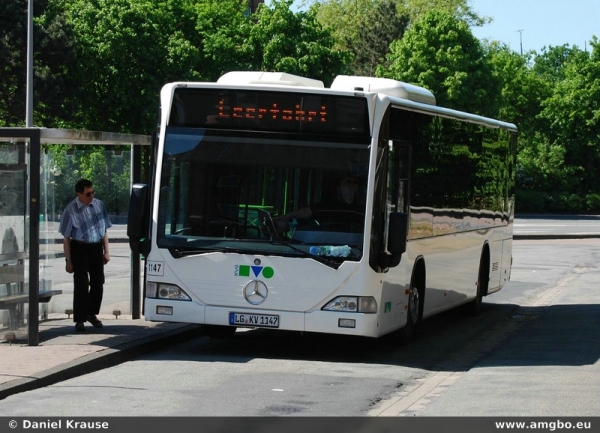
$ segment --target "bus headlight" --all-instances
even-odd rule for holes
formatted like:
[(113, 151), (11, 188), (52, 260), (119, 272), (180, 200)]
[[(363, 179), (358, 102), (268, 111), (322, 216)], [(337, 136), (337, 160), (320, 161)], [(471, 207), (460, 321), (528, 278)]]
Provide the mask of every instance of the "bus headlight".
[(328, 311), (352, 312), (369, 313), (377, 313), (377, 303), (374, 297), (339, 296), (328, 302), (321, 310)]
[(148, 298), (156, 298), (157, 291), (158, 287), (158, 283), (152, 282), (146, 282), (145, 290), (145, 296)]
[(191, 301), (191, 299), (187, 293), (177, 286), (173, 284), (158, 283), (152, 282), (146, 282), (146, 297), (152, 298), (172, 300), (178, 300)]

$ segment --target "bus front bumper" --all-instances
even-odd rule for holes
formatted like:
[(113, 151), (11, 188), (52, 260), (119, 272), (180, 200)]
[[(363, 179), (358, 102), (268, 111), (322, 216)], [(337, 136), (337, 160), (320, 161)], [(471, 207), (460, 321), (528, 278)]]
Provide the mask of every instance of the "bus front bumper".
[(163, 300), (145, 298), (145, 320), (154, 321), (192, 323), (204, 325), (214, 325), (273, 329), (304, 332), (310, 332), (375, 337), (379, 336), (378, 314), (365, 314), (361, 313), (324, 311), (319, 310), (308, 312), (277, 311), (231, 307), (204, 306), (193, 302)]

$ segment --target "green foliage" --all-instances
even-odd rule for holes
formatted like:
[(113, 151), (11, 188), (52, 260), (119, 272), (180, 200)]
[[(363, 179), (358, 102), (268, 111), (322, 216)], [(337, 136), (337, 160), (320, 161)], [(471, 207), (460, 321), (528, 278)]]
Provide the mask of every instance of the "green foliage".
[(334, 77), (345, 70), (346, 65), (350, 59), (349, 51), (334, 49), (334, 41), (329, 31), (323, 28), (316, 19), (316, 9), (310, 9), (306, 12), (300, 12), (294, 13), (290, 8), (293, 0), (274, 0), (271, 8), (260, 6), (256, 14), (256, 21), (251, 29), (247, 40), (244, 45), (244, 51), (247, 56), (249, 65), (253, 65), (257, 70), (285, 72), (320, 79), (326, 83), (331, 83)]
[(378, 0), (328, 0), (315, 3), (311, 9), (316, 12), (317, 19), (325, 28), (329, 29), (336, 44), (336, 48), (350, 50), (358, 43), (358, 32), (361, 27), (368, 19), (377, 4)]
[(23, 123), (25, 118), (25, 68), (26, 62), (25, 53), (23, 49), (26, 45), (26, 36), (27, 32), (26, 15), (27, 8), (25, 0), (0, 0), (0, 37), (0, 75), (2, 79), (0, 85), (0, 126), (15, 126)]
[(581, 61), (586, 61), (588, 54), (576, 47), (571, 47), (567, 44), (562, 46), (543, 48), (541, 53), (535, 57), (535, 62), (532, 69), (535, 74), (549, 83), (554, 84), (561, 82), (566, 78), (564, 68), (567, 62), (580, 60)]
[[(42, 189), (42, 208), (46, 208), (49, 214), (53, 208), (58, 213), (75, 197), (74, 185), (79, 179), (84, 178), (91, 180), (97, 193), (96, 197), (104, 202), (109, 212), (114, 215), (120, 215), (127, 211), (129, 198), (130, 182), (130, 152), (128, 148), (121, 148), (122, 153), (119, 157), (114, 155), (113, 149), (102, 146), (89, 146), (77, 148), (72, 156), (66, 154), (67, 146), (63, 145), (52, 146), (49, 153), (42, 157), (42, 176), (43, 184), (49, 182), (53, 183), (52, 190)], [(60, 175), (53, 178), (51, 173), (55, 167), (60, 170)]]
[(482, 46), (472, 34), (466, 22), (456, 18), (449, 13), (438, 11), (426, 12), (405, 34), (404, 38), (391, 43), (391, 52), (388, 56), (389, 67), (380, 67), (377, 71), (378, 76), (391, 78), (420, 85), (432, 91), (436, 97), (438, 105), (483, 115), (496, 115), (498, 107), (499, 80), (494, 75), (490, 65), (486, 60)]
[(535, 73), (528, 65), (532, 55), (522, 56), (511, 50), (505, 45), (497, 43), (489, 43), (484, 46), (487, 60), (491, 65), (494, 76), (500, 81), (499, 108), (496, 117), (504, 121), (513, 123), (519, 126), (520, 135), (527, 135), (532, 134), (539, 129), (537, 117), (541, 110), (540, 102), (549, 96), (551, 89), (540, 75)]
[[(317, 18), (326, 28), (330, 29), (338, 47), (344, 49), (362, 51), (368, 48), (360, 46), (373, 38), (379, 39), (383, 37), (376, 35), (380, 27), (390, 27), (389, 42), (401, 38), (408, 24), (416, 21), (424, 14), (433, 10), (446, 12), (472, 25), (479, 26), (489, 20), (479, 17), (472, 9), (467, 0), (322, 0), (314, 2), (313, 6), (317, 11)], [(390, 8), (389, 4), (393, 4), (395, 8), (395, 14), (391, 11), (386, 15), (380, 16), (382, 11)], [(397, 29), (392, 28), (397, 19), (401, 28)], [(365, 33), (376, 32), (374, 36), (365, 38)], [(359, 73), (357, 69), (353, 72)], [(378, 50), (378, 55), (382, 53)]]
[[(523, 165), (523, 170), (531, 177), (554, 179), (552, 183), (539, 183), (544, 190), (552, 191), (555, 198), (557, 208), (572, 212), (591, 211), (594, 207), (594, 198), (587, 201), (586, 196), (597, 194), (600, 189), (600, 112), (600, 48), (596, 39), (592, 42), (593, 52), (589, 55), (578, 50), (556, 49), (551, 50), (537, 62), (534, 69), (551, 87), (551, 95), (541, 103), (542, 110), (539, 115), (539, 131), (534, 146), (530, 142), (520, 155)], [(556, 155), (550, 162), (552, 170), (545, 169), (545, 155)], [(560, 66), (556, 59), (563, 59), (564, 63)]]
[(353, 72), (358, 75), (373, 76), (378, 66), (386, 64), (386, 56), (389, 52), (389, 47), (392, 41), (401, 39), (409, 23), (409, 19), (407, 15), (400, 15), (393, 0), (382, 0), (377, 2), (371, 15), (361, 23), (358, 29), (356, 44), (349, 44), (354, 54), (354, 61), (352, 66)]
[(565, 162), (569, 165), (577, 168), (580, 174), (579, 188), (575, 191), (582, 194), (600, 190), (600, 177), (597, 168), (600, 164), (600, 46), (596, 38), (592, 43), (593, 49), (591, 56), (573, 56), (565, 64), (564, 70), (565, 78), (556, 84), (552, 96), (544, 101), (541, 118), (548, 123), (547, 138), (549, 142), (564, 147), (565, 151)]
[(200, 50), (199, 60), (195, 66), (203, 80), (214, 81), (226, 72), (233, 70), (245, 69), (250, 66), (246, 62), (243, 45), (247, 38), (253, 23), (246, 13), (246, 5), (242, 2), (234, 0), (211, 0), (196, 3), (194, 7), (195, 15), (195, 24), (196, 42)]
[[(33, 30), (34, 80), (34, 124), (50, 127), (60, 127), (65, 123), (61, 120), (70, 117), (76, 103), (71, 90), (76, 87), (72, 75), (74, 64), (72, 37), (65, 25), (64, 17), (57, 15), (50, 17), (43, 15), (36, 15)], [(0, 64), (0, 126), (23, 126), (25, 117), (26, 87), (27, 7), (27, 0), (0, 0)], [(46, 0), (36, 1), (34, 11), (49, 9)]]
[(399, 4), (399, 9), (403, 4), (409, 15), (412, 22), (416, 21), (431, 11), (438, 11), (447, 13), (462, 21), (466, 22), (470, 26), (480, 26), (490, 21), (489, 18), (481, 17), (473, 11), (468, 0), (397, 0)]
[(184, 0), (139, 0), (134, 2), (127, 0), (68, 0), (66, 6), (67, 22), (72, 26), (77, 42), (77, 76), (80, 83), (81, 98), (84, 102), (77, 114), (78, 123), (87, 129), (140, 133), (148, 133), (153, 127), (156, 118), (158, 93), (165, 82), (170, 80), (200, 78), (194, 69), (200, 57), (198, 47), (191, 42), (194, 29), (194, 16), (190, 3)]

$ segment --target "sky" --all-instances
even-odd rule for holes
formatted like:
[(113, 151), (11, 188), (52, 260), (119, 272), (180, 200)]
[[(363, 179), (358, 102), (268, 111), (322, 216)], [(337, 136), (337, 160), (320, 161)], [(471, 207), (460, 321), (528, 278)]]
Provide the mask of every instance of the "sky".
[(496, 40), (507, 44), (513, 51), (521, 52), (521, 39), (523, 52), (534, 50), (540, 54), (544, 46), (558, 46), (567, 44), (591, 51), (590, 41), (595, 34), (600, 40), (600, 0), (470, 0), (471, 8), (479, 15), (493, 18), (492, 22), (482, 27), (471, 28), (474, 36), (480, 39)]

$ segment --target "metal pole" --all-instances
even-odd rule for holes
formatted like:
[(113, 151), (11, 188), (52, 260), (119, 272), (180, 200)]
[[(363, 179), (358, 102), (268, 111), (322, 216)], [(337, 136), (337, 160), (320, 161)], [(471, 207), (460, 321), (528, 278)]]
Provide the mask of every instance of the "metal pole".
[(40, 166), (40, 150), (41, 146), (40, 133), (40, 129), (32, 129), (30, 135), (30, 154), (29, 161), (30, 165), (29, 174), (30, 178), (29, 229), (30, 236), (29, 247), (29, 311), (28, 318), (29, 346), (38, 346), (39, 342), (39, 249), (39, 232), (40, 226), (39, 222), (40, 208), (40, 171), (38, 167)]
[[(131, 305), (132, 319), (141, 319), (141, 283), (140, 279), (141, 265), (140, 254), (130, 250), (131, 277), (130, 275), (131, 291)], [(141, 176), (141, 157), (140, 159), (141, 146), (137, 146), (131, 143), (131, 157), (130, 168), (131, 172), (130, 179), (130, 191), (132, 184), (140, 182)]]
[(28, 26), (27, 43), (27, 68), (26, 91), (26, 120), (25, 118), (26, 127), (33, 127), (33, 0), (28, 0), (28, 21), (27, 28)]
[(520, 53), (522, 57), (523, 54), (522, 37), (522, 33), (524, 29), (520, 29), (522, 30), (517, 30), (518, 33), (519, 31), (520, 37)]

